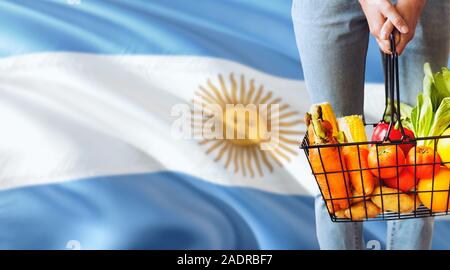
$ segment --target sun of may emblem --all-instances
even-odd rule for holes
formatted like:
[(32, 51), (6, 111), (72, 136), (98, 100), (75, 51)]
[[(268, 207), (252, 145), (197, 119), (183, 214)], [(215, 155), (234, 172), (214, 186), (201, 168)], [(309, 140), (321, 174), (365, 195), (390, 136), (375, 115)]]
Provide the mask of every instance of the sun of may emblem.
[[(281, 167), (284, 161), (289, 162), (292, 155), (297, 155), (299, 136), (305, 134), (300, 127), (304, 122), (298, 111), (291, 110), (288, 104), (282, 102), (281, 98), (275, 97), (272, 91), (266, 91), (263, 85), (256, 85), (253, 79), (247, 81), (243, 74), (237, 80), (232, 73), (226, 78), (219, 73), (216, 81), (209, 79), (195, 93), (195, 97), (192, 101), (194, 105), (192, 127), (196, 137), (201, 139), (198, 144), (205, 145), (207, 154), (215, 155), (215, 161), (222, 161), (227, 169), (233, 168), (236, 173), (241, 172), (243, 176), (263, 176), (265, 167), (271, 173), (274, 169), (274, 162)], [(205, 129), (214, 135), (206, 134)]]

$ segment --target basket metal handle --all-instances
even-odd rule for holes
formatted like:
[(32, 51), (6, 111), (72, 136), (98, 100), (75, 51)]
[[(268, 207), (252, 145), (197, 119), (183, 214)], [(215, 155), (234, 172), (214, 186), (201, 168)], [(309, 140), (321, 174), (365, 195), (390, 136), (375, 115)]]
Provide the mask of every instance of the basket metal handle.
[[(383, 53), (384, 61), (385, 91), (385, 108), (381, 122), (385, 122), (384, 119), (387, 113), (388, 108), (390, 107), (390, 121), (388, 129), (384, 138), (383, 142), (389, 141), (394, 142), (398, 142), (402, 141), (406, 139), (411, 139), (405, 132), (401, 122), (400, 105), (399, 73), (398, 60), (398, 55), (396, 51), (395, 36), (394, 32), (390, 34), (390, 40), (391, 54), (387, 54)], [(401, 140), (395, 141), (391, 141), (389, 138), (391, 131), (396, 125), (397, 123), (402, 135)]]

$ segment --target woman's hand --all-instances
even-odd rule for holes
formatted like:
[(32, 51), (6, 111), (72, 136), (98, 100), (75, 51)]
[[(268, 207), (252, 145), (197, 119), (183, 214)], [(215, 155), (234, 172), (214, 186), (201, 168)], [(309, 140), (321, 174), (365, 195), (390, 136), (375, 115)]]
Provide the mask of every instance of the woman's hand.
[[(401, 34), (406, 34), (409, 32), (409, 28), (406, 22), (395, 6), (388, 0), (359, 0), (361, 6), (366, 16), (369, 25), (370, 33), (375, 37), (378, 44), (381, 50), (386, 53), (391, 53), (390, 49), (389, 36), (392, 31), (394, 26)], [(405, 0), (405, 2), (416, 2), (416, 0)], [(399, 40), (396, 36), (396, 44)], [(388, 21), (390, 23), (385, 25)], [(392, 29), (390, 30), (392, 24)]]
[[(404, 18), (410, 30), (406, 33), (401, 33), (399, 37), (399, 41), (397, 42), (396, 50), (399, 55), (402, 53), (406, 46), (412, 39), (414, 36), (416, 27), (422, 11), (425, 4), (427, 0), (398, 0), (396, 7), (399, 14)], [(388, 18), (381, 29), (381, 33), (391, 33), (394, 29), (394, 25)]]

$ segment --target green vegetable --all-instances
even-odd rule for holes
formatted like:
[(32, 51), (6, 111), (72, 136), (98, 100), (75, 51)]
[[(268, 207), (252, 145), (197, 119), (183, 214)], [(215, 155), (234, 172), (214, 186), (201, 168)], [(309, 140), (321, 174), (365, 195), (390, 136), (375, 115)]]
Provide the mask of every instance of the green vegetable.
[[(412, 126), (411, 115), (413, 108), (407, 104), (405, 103), (400, 103), (400, 119), (403, 127), (408, 128), (406, 129), (412, 130)], [(391, 111), (390, 103), (390, 99), (389, 98), (385, 118), (384, 116), (384, 121), (388, 123), (392, 122), (391, 121), (390, 117)]]
[(418, 128), (417, 133), (415, 133), (416, 138), (417, 137), (425, 137), (429, 135), (431, 126), (432, 125), (434, 116), (433, 111), (433, 104), (431, 98), (425, 94), (419, 94), (417, 98), (418, 102), (419, 105), (420, 103), (420, 107), (418, 107), (419, 117)]
[[(424, 64), (424, 71), (425, 75), (423, 83), (423, 94), (419, 94), (417, 98), (417, 106), (412, 109), (410, 117), (412, 129), (416, 137), (440, 136), (450, 125), (450, 72), (447, 67), (442, 68), (440, 72), (433, 74), (429, 63)], [(422, 140), (417, 143), (428, 145), (434, 144), (432, 140)]]
[(442, 134), (450, 125), (450, 97), (445, 97), (442, 101), (437, 111), (436, 110), (435, 118), (438, 121), (434, 121), (430, 129), (431, 136), (438, 136)]
[(423, 90), (425, 95), (429, 96), (433, 104), (433, 111), (437, 111), (438, 108), (442, 101), (446, 97), (450, 97), (450, 71), (446, 68), (442, 68), (441, 72), (437, 72), (437, 73), (433, 75), (430, 64), (426, 63), (424, 66), (425, 75), (423, 83)]
[(442, 98), (441, 99), (440, 101), (446, 97), (450, 97), (450, 70), (447, 68), (443, 68), (442, 67), (441, 72), (436, 73), (434, 77), (434, 84), (436, 89), (439, 94), (438, 97)]

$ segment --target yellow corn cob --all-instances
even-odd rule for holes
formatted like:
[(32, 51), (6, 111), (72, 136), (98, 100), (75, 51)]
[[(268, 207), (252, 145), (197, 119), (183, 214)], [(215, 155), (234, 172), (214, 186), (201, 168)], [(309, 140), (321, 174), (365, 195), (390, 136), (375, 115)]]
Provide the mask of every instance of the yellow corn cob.
[(364, 124), (362, 118), (362, 116), (358, 115), (351, 115), (353, 116), (348, 116), (340, 118), (337, 120), (340, 131), (344, 132), (348, 142), (365, 142), (367, 141), (367, 137), (365, 131)]
[(336, 117), (331, 105), (327, 102), (323, 102), (325, 103), (315, 104), (321, 107), (322, 113), (322, 119), (325, 120), (329, 121), (333, 129), (333, 131), (332, 135), (334, 136), (338, 136), (339, 131), (336, 119)]

